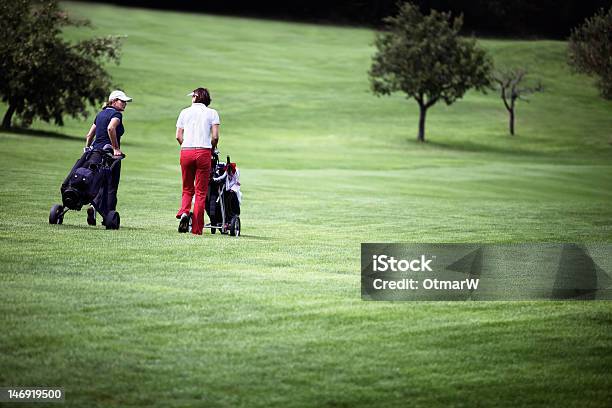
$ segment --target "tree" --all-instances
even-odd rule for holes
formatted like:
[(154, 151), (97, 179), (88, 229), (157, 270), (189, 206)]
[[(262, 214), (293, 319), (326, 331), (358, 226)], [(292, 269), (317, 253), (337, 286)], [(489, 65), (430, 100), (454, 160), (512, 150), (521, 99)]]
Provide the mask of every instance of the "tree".
[(63, 125), (63, 115), (69, 115), (73, 117), (87, 117), (87, 103), (96, 106), (104, 101), (111, 86), (110, 76), (101, 65), (105, 59), (119, 61), (120, 37), (95, 38), (73, 43), (66, 42), (60, 36), (62, 27), (69, 25), (90, 25), (87, 21), (73, 20), (60, 10), (56, 0), (41, 1), (17, 0), (0, 2), (0, 91), (1, 100), (9, 105), (2, 122), (2, 128), (10, 128), (14, 114), (20, 117), (23, 126), (28, 127), (36, 117), (48, 122), (52, 120), (58, 125)]
[(515, 134), (515, 104), (518, 99), (528, 102), (525, 95), (543, 91), (543, 88), (540, 82), (532, 86), (527, 86), (525, 83), (528, 70), (521, 68), (505, 70), (496, 71), (493, 76), (494, 81), (499, 85), (500, 95), (509, 114), (509, 128), (511, 136)]
[(401, 6), (397, 15), (385, 19), (386, 31), (377, 34), (375, 44), (377, 51), (373, 58), (369, 76), (373, 93), (380, 96), (400, 91), (406, 94), (407, 98), (414, 98), (418, 104), (420, 112), (417, 141), (425, 142), (425, 123), (427, 110), (442, 99), (448, 106), (463, 96), (469, 89), (474, 88), (484, 91), (491, 84), (490, 75), (493, 65), (485, 51), (477, 47), (474, 39), (460, 38), (459, 33), (462, 26), (462, 16), (452, 19), (451, 14), (432, 10), (429, 15), (423, 15), (416, 6), (410, 3), (406, 3)]
[(612, 99), (612, 6), (606, 14), (602, 9), (592, 17), (585, 20), (582, 25), (572, 30), (569, 41), (568, 48), (568, 62), (575, 72), (582, 73), (598, 77), (597, 84), (601, 96), (606, 99)]

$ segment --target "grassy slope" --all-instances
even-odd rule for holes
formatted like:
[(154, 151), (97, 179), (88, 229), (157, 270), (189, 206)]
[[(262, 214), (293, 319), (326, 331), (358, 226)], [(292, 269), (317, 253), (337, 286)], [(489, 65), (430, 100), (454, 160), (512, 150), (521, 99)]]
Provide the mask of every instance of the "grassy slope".
[[(566, 72), (563, 42), (482, 41), (500, 65), (526, 63), (548, 89), (519, 107), (516, 139), (506, 136), (506, 116), (498, 96), (471, 94), (451, 107), (436, 105), (428, 114), (427, 145), (415, 144), (417, 105), (398, 96), (378, 99), (369, 94), (366, 71), (373, 48), (371, 31), (86, 5), (67, 3), (68, 10), (94, 20), (94, 31), (70, 30), (68, 37), (127, 33), (121, 65), (109, 67), (116, 81), (135, 99), (126, 112), (125, 160), (119, 197), (123, 228), (115, 233), (85, 226), (85, 214), (68, 213), (62, 227), (45, 224), (50, 205), (59, 200), (59, 184), (79, 154), (87, 123), (72, 120), (56, 135), (0, 133), (0, 294), (3, 329), (0, 333), (0, 383), (7, 385), (60, 385), (66, 387), (68, 406), (148, 405), (283, 406), (528, 405), (604, 405), (611, 400), (609, 369), (612, 364), (612, 313), (609, 302), (431, 303), (367, 303), (359, 299), (359, 243), (364, 242), (455, 242), (612, 241), (612, 105), (599, 100), (588, 79)], [(178, 204), (179, 180), (174, 124), (179, 110), (189, 102), (183, 95), (200, 84), (209, 87), (222, 120), (222, 149), (241, 165), (244, 197), (242, 238), (178, 236), (173, 216)], [(38, 129), (58, 131), (40, 123)]]

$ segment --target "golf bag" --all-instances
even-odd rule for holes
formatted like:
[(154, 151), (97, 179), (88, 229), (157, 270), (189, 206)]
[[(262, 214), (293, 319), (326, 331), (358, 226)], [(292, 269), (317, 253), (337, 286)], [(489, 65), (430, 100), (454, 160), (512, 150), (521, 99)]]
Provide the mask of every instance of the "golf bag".
[(236, 236), (240, 235), (240, 207), (242, 195), (240, 191), (239, 170), (236, 166), (236, 163), (232, 163), (228, 155), (226, 163), (219, 162), (217, 153), (212, 155), (211, 173), (205, 206), (206, 210), (211, 222), (210, 227), (213, 234), (219, 229), (223, 233), (229, 231), (231, 236)]
[(106, 145), (103, 150), (87, 149), (75, 164), (62, 184), (60, 190), (62, 198), (62, 205), (58, 204), (52, 207), (49, 219), (50, 224), (61, 224), (65, 213), (69, 210), (80, 211), (84, 205), (92, 204), (97, 212), (102, 216), (107, 229), (119, 229), (119, 214), (114, 211), (108, 211), (107, 206), (108, 187), (113, 168), (123, 157), (113, 157), (113, 149), (110, 145)]
[(80, 211), (83, 205), (91, 203), (98, 194), (101, 185), (105, 178), (107, 170), (102, 168), (103, 152), (97, 150), (85, 152), (82, 156), (76, 163), (64, 181), (60, 189), (63, 205), (69, 209)]

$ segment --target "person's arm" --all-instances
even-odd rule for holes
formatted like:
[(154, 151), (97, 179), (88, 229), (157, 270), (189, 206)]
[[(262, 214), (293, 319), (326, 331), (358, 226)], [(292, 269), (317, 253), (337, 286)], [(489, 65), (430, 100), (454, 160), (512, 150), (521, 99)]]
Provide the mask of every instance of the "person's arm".
[(122, 154), (121, 149), (120, 151), (117, 139), (116, 130), (117, 127), (120, 123), (120, 119), (116, 118), (112, 118), (107, 128), (108, 133), (114, 152), (112, 153), (116, 156), (121, 156)]
[(94, 139), (96, 127), (95, 122), (91, 127), (89, 131), (86, 136), (86, 141), (85, 148), (89, 148), (91, 145)]
[(214, 124), (213, 123), (212, 128), (211, 142), (213, 150), (217, 148), (217, 146), (219, 138), (219, 124)]
[(179, 145), (182, 145), (184, 138), (183, 139), (184, 130), (183, 128), (177, 127), (176, 134), (176, 140), (178, 141)]

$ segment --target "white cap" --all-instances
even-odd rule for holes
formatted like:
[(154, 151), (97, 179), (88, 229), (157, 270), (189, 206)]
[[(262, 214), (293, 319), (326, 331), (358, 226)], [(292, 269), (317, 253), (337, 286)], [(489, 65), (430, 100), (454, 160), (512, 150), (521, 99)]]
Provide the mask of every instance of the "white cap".
[(186, 95), (187, 96), (193, 96), (194, 94), (194, 92), (191, 92)]
[(123, 91), (117, 90), (114, 91), (110, 93), (108, 100), (111, 101), (118, 99), (127, 102), (132, 101), (132, 98), (126, 95)]

